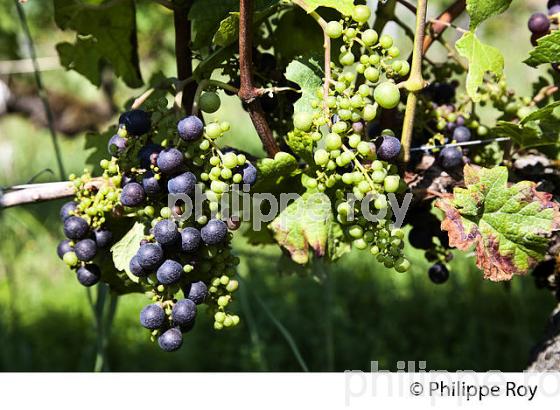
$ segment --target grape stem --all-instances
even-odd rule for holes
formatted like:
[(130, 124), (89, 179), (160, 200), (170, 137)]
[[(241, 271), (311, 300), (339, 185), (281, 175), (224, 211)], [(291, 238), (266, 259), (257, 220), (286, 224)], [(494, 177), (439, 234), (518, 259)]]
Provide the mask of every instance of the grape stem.
[(406, 107), (403, 123), (401, 142), (403, 150), (403, 162), (408, 163), (410, 156), (410, 149), (415, 117), (417, 101), (418, 100), (417, 93), (423, 89), (425, 84), (422, 74), (422, 66), (423, 46), (426, 24), (427, 0), (418, 0), (416, 22), (411, 71), (409, 78), (405, 83), (405, 87), (408, 92)]
[(269, 157), (273, 157), (280, 149), (274, 137), (267, 120), (263, 109), (258, 98), (260, 96), (258, 90), (253, 83), (252, 66), (253, 64), (252, 53), (253, 4), (252, 0), (240, 0), (239, 33), (239, 55), (240, 77), (240, 86), (238, 94), (240, 98), (246, 105), (255, 129)]
[[(178, 80), (183, 81), (193, 76), (193, 70), (192, 63), (193, 55), (190, 47), (191, 39), (191, 23), (188, 17), (189, 12), (192, 5), (192, 0), (176, 0), (173, 4), (174, 16), (175, 38), (175, 47), (176, 61)], [(179, 92), (182, 91), (181, 95), (182, 101), (181, 105), (187, 113), (191, 111), (196, 85), (194, 82), (186, 82)]]
[(466, 0), (457, 0), (452, 4), (442, 13), (435, 19), (430, 23), (429, 28), (429, 34), (424, 38), (423, 47), (423, 53), (425, 54), (433, 43), (436, 40), (440, 37), (442, 33), (446, 30), (448, 26), (442, 23), (447, 22), (449, 23), (455, 20), (458, 16), (462, 14), (466, 7)]

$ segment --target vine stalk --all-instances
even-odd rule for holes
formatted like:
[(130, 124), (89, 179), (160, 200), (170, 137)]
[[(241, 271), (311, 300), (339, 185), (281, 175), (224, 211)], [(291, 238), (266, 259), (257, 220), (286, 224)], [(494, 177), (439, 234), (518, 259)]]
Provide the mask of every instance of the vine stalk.
[(410, 156), (410, 149), (416, 111), (417, 101), (417, 95), (425, 86), (425, 82), (422, 75), (422, 62), (424, 41), (426, 25), (427, 3), (428, 0), (418, 0), (416, 18), (415, 33), (411, 69), (411, 73), (408, 80), (403, 84), (408, 92), (406, 107), (403, 123), (401, 142), (403, 149), (403, 162), (408, 163)]
[(259, 89), (255, 87), (253, 82), (252, 67), (253, 63), (252, 56), (253, 4), (252, 0), (240, 0), (239, 35), (239, 55), (240, 77), (240, 86), (238, 94), (240, 98), (246, 105), (255, 129), (262, 142), (264, 148), (268, 155), (272, 157), (281, 150), (280, 149), (274, 138), (272, 131), (268, 123), (263, 109), (258, 98), (260, 95)]

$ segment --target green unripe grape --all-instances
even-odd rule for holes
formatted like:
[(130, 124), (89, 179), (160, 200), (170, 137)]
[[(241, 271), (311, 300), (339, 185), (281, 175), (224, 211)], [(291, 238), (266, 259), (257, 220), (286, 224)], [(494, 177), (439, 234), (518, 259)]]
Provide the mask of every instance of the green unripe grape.
[(160, 211), (160, 216), (165, 219), (167, 219), (171, 217), (173, 213), (172, 214), (172, 210), (168, 207), (162, 207)]
[(378, 39), (378, 34), (375, 30), (371, 29), (367, 29), (362, 33), (362, 37), (361, 38), (364, 44), (369, 47), (374, 45), (377, 43)]
[(231, 169), (235, 168), (238, 164), (237, 159), (237, 155), (233, 152), (228, 152), (223, 156), (222, 161), (223, 165), (228, 168)]
[(379, 210), (387, 208), (387, 200), (385, 196), (384, 195), (380, 195), (375, 199), (374, 203), (374, 207)]
[(222, 134), (222, 131), (220, 125), (216, 123), (211, 123), (206, 126), (206, 135), (211, 139), (215, 139), (219, 138)]
[(357, 171), (355, 171), (352, 173), (353, 177), (353, 181), (356, 185), (357, 184), (363, 180), (364, 180), (364, 176), (361, 172)]
[(386, 192), (390, 193), (394, 193), (398, 191), (400, 183), (400, 177), (397, 175), (390, 175), (385, 178), (384, 183), (384, 188)]
[(384, 264), (385, 268), (389, 269), (394, 267), (394, 263), (391, 259), (387, 258), (384, 260)]
[(342, 140), (340, 136), (338, 134), (334, 133), (328, 133), (325, 139), (325, 143), (326, 149), (330, 151), (337, 150), (342, 147)]
[(63, 256), (63, 261), (70, 267), (76, 266), (78, 263), (78, 258), (75, 252), (66, 252)]
[(364, 65), (369, 65), (369, 56), (364, 54), (360, 56), (359, 62)]
[(341, 120), (347, 121), (351, 119), (352, 115), (352, 111), (348, 109), (342, 109), (338, 111), (338, 115)]
[(397, 86), (393, 82), (387, 81), (378, 85), (375, 89), (374, 94), (374, 98), (377, 103), (382, 107), (388, 109), (394, 108), (399, 104), (400, 100), (400, 92)]
[(348, 164), (354, 159), (354, 155), (352, 152), (346, 151), (342, 153), (340, 157), (342, 159), (343, 165), (344, 166)]
[(397, 46), (393, 46), (389, 48), (387, 52), (391, 57), (395, 58), (399, 57), (400, 53), (400, 51)]
[(210, 176), (212, 177), (216, 177), (216, 178), (220, 176), (221, 174), (221, 168), (220, 168), (216, 166), (210, 170)]
[(380, 37), (379, 42), (382, 48), (386, 49), (390, 49), (393, 45), (393, 39), (390, 35), (386, 34), (385, 34)]
[(224, 312), (220, 311), (217, 311), (214, 316), (214, 320), (219, 323), (223, 323), (226, 318), (226, 314)]
[(225, 121), (220, 124), (220, 129), (221, 127), (222, 132), (227, 132), (229, 131), (231, 127), (229, 122)]
[(108, 168), (110, 164), (110, 162), (106, 159), (104, 159), (100, 161), (100, 165), (102, 169), (108, 169)]
[(371, 56), (370, 54), (369, 60), (371, 65), (375, 65), (374, 66), (379, 64), (381, 59), (380, 55), (376, 54), (372, 54)]
[(395, 60), (391, 65), (392, 69), (396, 72), (399, 72), (401, 70), (402, 66), (402, 61), (400, 60)]
[(410, 263), (407, 259), (403, 258), (400, 258), (396, 261), (395, 266), (395, 270), (400, 273), (403, 273), (409, 270), (410, 268)]
[(226, 290), (231, 293), (237, 290), (239, 285), (238, 281), (234, 280), (230, 280), (226, 287)]
[(322, 166), (326, 166), (330, 159), (329, 155), (327, 151), (323, 149), (318, 149), (314, 154), (314, 160), (317, 165)]
[(209, 210), (214, 213), (218, 211), (219, 209), (219, 204), (216, 202), (210, 202), (209, 205)]
[(360, 141), (357, 146), (357, 150), (362, 156), (366, 156), (370, 154), (371, 150), (370, 149), (370, 144), (364, 141)]
[(335, 39), (340, 37), (342, 35), (343, 31), (343, 26), (337, 21), (331, 21), (327, 23), (326, 31), (327, 35), (331, 38)]
[(375, 105), (371, 104), (367, 104), (364, 108), (362, 112), (362, 116), (365, 121), (369, 122), (375, 119), (377, 115), (377, 109)]
[(349, 66), (355, 63), (355, 58), (352, 52), (348, 51), (346, 52), (341, 54), (339, 58), (339, 61), (341, 65), (345, 66)]
[(362, 237), (363, 235), (363, 230), (361, 226), (357, 225), (353, 225), (349, 228), (348, 232), (351, 237), (357, 239)]
[(348, 140), (348, 145), (352, 148), (357, 148), (361, 141), (361, 136), (358, 134), (351, 134)]
[(371, 15), (371, 12), (368, 6), (364, 5), (358, 5), (354, 7), (354, 9), (352, 15), (353, 20), (359, 23), (366, 23), (369, 19)]
[(240, 319), (238, 315), (232, 315), (231, 318), (233, 322), (233, 326), (237, 326), (239, 324), (240, 320)]
[(357, 34), (355, 29), (350, 27), (351, 28), (347, 28), (344, 34), (346, 39), (353, 39), (356, 35)]
[(487, 135), (489, 131), (487, 127), (482, 125), (480, 125), (477, 129), (477, 134), (482, 137)]
[(359, 63), (356, 66), (356, 72), (359, 74), (363, 74), (366, 68), (365, 64)]
[(375, 245), (370, 248), (370, 253), (374, 256), (378, 255), (380, 251), (379, 247)]
[(308, 178), (310, 179), (307, 179), (306, 184), (307, 188), (313, 189), (317, 187), (318, 183), (316, 179), (312, 178)]
[[(525, 106), (520, 108), (519, 109), (517, 112), (517, 116), (521, 119), (525, 118), (533, 112), (533, 110), (531, 107)], [(479, 126), (475, 127), (478, 128), (478, 127)]]
[(313, 124), (313, 117), (311, 113), (303, 112), (299, 112), (294, 115), (293, 121), (294, 127), (302, 131), (306, 132), (310, 130)]
[(227, 316), (224, 321), (223, 323), (224, 327), (229, 327), (233, 326), (233, 321), (230, 316)]
[(214, 167), (220, 164), (220, 158), (217, 156), (212, 156), (209, 160), (210, 165), (212, 165)]
[(329, 108), (335, 108), (337, 104), (337, 101), (335, 96), (329, 96), (327, 99), (327, 104)]
[(338, 134), (346, 132), (348, 129), (348, 124), (344, 121), (339, 121), (332, 126), (332, 130), (333, 132)]
[(366, 242), (371, 243), (373, 241), (375, 236), (372, 231), (366, 231), (363, 236), (363, 238)]
[(338, 102), (340, 108), (343, 109), (350, 109), (351, 107), (351, 103), (350, 99), (346, 98), (342, 98), (341, 100), (340, 98), (339, 104)]
[(401, 61), (402, 65), (401, 69), (399, 71), (399, 75), (403, 77), (408, 75), (410, 71), (410, 64), (405, 60), (403, 60)]
[(374, 182), (379, 184), (383, 183), (386, 177), (386, 173), (385, 170), (376, 170), (371, 174), (371, 178), (373, 181)]
[(361, 97), (365, 98), (371, 95), (372, 90), (371, 89), (367, 84), (361, 84), (358, 89), (358, 93)]
[(246, 162), (246, 156), (243, 154), (238, 154), (237, 157), (237, 164), (240, 166), (244, 165)]
[(223, 325), (223, 324), (218, 322), (214, 322), (214, 329), (217, 330), (222, 330), (224, 326)]
[(361, 192), (365, 194), (369, 192), (371, 189), (371, 188), (368, 182), (364, 180), (360, 182), (359, 181), (358, 188)]
[(220, 296), (218, 299), (217, 304), (218, 302), (218, 306), (222, 307), (226, 307), (229, 303), (230, 299), (228, 296)]
[(377, 68), (373, 67), (369, 67), (365, 70), (364, 75), (364, 77), (369, 81), (374, 83), (378, 81), (380, 77), (380, 72)]
[(232, 169), (225, 168), (221, 170), (221, 177), (226, 180), (231, 178), (233, 174), (231, 170)]
[(233, 183), (238, 184), (240, 184), (242, 182), (243, 178), (242, 174), (237, 173), (233, 175), (232, 179)]
[(351, 206), (347, 202), (343, 202), (337, 206), (337, 213), (344, 215), (346, 215), (350, 214), (351, 210)]
[(362, 120), (361, 114), (355, 111), (352, 112), (352, 116), (351, 118), (352, 122), (358, 122)]
[(340, 81), (335, 84), (335, 88), (336, 92), (340, 93), (340, 94), (342, 93), (346, 90), (347, 86), (344, 82), (340, 82)]
[(199, 106), (202, 111), (208, 113), (213, 113), (217, 111), (220, 107), (221, 103), (220, 99), (217, 93), (213, 92), (204, 92), (199, 99)]
[(155, 214), (155, 210), (153, 206), (146, 206), (144, 209), (144, 214), (149, 217), (153, 217)]
[(363, 106), (364, 104), (363, 98), (358, 94), (355, 94), (351, 99), (351, 104), (353, 108), (359, 108)]
[(209, 149), (210, 147), (210, 142), (208, 140), (204, 140), (200, 142), (199, 147), (200, 150), (205, 151)]
[(365, 250), (368, 246), (367, 242), (362, 238), (358, 238), (360, 239), (355, 239), (353, 242), (354, 247), (355, 247), (359, 250)]
[(217, 181), (217, 180), (211, 182), (210, 188), (214, 193), (219, 194), (224, 193), (227, 189), (227, 184), (221, 181)]
[(329, 160), (328, 164), (327, 165), (327, 170), (332, 171), (334, 171), (336, 168), (336, 164), (333, 160)]
[(344, 184), (350, 185), (354, 183), (353, 176), (353, 174), (351, 173), (344, 173), (342, 176), (342, 180)]
[(349, 71), (344, 73), (344, 77), (343, 78), (345, 82), (349, 84), (353, 82), (355, 78), (355, 76), (353, 72), (352, 72)]

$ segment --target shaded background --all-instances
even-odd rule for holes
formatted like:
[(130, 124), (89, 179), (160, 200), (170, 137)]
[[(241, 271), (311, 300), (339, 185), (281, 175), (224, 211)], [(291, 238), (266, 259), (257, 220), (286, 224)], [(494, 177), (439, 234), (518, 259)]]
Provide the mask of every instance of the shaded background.
[[(384, 268), (368, 255), (353, 251), (333, 266), (316, 266), (311, 276), (280, 276), (276, 265), (281, 252), (275, 247), (250, 247), (239, 234), (233, 246), (241, 258), (240, 273), (243, 280), (233, 308), (241, 317), (241, 325), (230, 331), (214, 332), (211, 319), (201, 310), (195, 330), (187, 336), (183, 348), (173, 355), (161, 352), (138, 322), (139, 311), (148, 301), (142, 294), (121, 297), (108, 347), (109, 368), (114, 371), (300, 371), (305, 366), (313, 371), (357, 369), (369, 369), (371, 360), (378, 360), (382, 368), (395, 369), (397, 360), (426, 360), (428, 369), (521, 370), (526, 366), (531, 347), (539, 340), (555, 301), (547, 292), (536, 290), (532, 278), (517, 278), (507, 285), (483, 281), (471, 255), (456, 253), (449, 282), (443, 285), (432, 285), (427, 276), (428, 265), (419, 251), (406, 247), (413, 268), (404, 275)], [(85, 291), (56, 255), (56, 243), (63, 237), (57, 213), (61, 203), (50, 202), (0, 211), (0, 371), (90, 371), (93, 367), (96, 337)], [(81, 173), (89, 153), (84, 148), (86, 127), (97, 126), (101, 131), (114, 121), (111, 104), (119, 105), (140, 91), (127, 90), (121, 82), (108, 80), (106, 90), (98, 90), (77, 74), (58, 68), (54, 44), (75, 35), (55, 29), (49, 2), (30, 1), (25, 8), (43, 67), (43, 77), (59, 122), (57, 126), (69, 136), (58, 133), (67, 172)], [(51, 141), (39, 108), (0, 116), (0, 187), (25, 183), (44, 169), (56, 170)], [(538, 1), (516, 1), (506, 14), (488, 21), (481, 35), (487, 42), (500, 48), (505, 55), (508, 83), (523, 95), (540, 73), (521, 64), (531, 47), (526, 23), (529, 13), (546, 8), (546, 0)], [(140, 55), (145, 79), (158, 70), (174, 76), (172, 15), (161, 7), (140, 0), (138, 14)], [(0, 77), (20, 99), (37, 108), (36, 91), (28, 66), (11, 63), (28, 57), (12, 1), (0, 3)], [(260, 143), (235, 97), (224, 97), (223, 108), (210, 118), (218, 117), (232, 122), (232, 134), (227, 143), (261, 156)], [(430, 58), (442, 62), (446, 57), (442, 46), (435, 46)], [(433, 1), (430, 6), (432, 16), (447, 2)], [(40, 175), (37, 181), (54, 181), (56, 176), (47, 172)], [(399, 42), (404, 52), (410, 50), (410, 41)], [(391, 25), (387, 30), (398, 35), (400, 31)], [(400, 9), (404, 21), (413, 19)], [(456, 24), (466, 26), (465, 18)], [(456, 32), (446, 34), (453, 40)]]

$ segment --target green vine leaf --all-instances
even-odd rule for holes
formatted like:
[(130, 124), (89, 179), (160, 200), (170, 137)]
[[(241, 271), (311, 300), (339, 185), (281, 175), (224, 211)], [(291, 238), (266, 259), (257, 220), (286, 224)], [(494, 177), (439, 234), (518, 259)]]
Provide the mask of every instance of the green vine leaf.
[(466, 32), (456, 43), (456, 48), (460, 55), (468, 59), (469, 66), (466, 83), (467, 93), (472, 100), (476, 102), (480, 101), (480, 96), (478, 93), (478, 88), (482, 83), (486, 72), (493, 72), (498, 78), (503, 74), (504, 62), (503, 56), (497, 48), (481, 43), (479, 39), (471, 32)]
[(484, 21), (491, 17), (502, 13), (508, 9), (512, 1), (513, 0), (467, 0), (466, 9), (470, 17), (470, 29), (473, 30)]
[(311, 58), (309, 59), (297, 59), (292, 61), (286, 68), (285, 77), (299, 86), (301, 90), (301, 96), (294, 105), (294, 113), (303, 112), (314, 112), (320, 108), (313, 109), (311, 104), (316, 98), (316, 90), (322, 86), (322, 69), (319, 63), (315, 59)]
[(328, 256), (334, 259), (344, 253), (344, 248), (338, 248), (338, 239), (343, 235), (340, 227), (335, 221), (330, 200), (326, 195), (319, 193), (306, 192), (283, 211), (269, 226), (277, 242), (288, 251), (293, 261), (299, 264), (305, 264), (309, 262), (312, 253), (318, 257)]
[(214, 35), (213, 39), (213, 43), (219, 46), (224, 47), (228, 45), (233, 43), (238, 37), (239, 33), (239, 12), (231, 12), (230, 15), (221, 21), (218, 29)]
[(474, 245), (477, 259), (477, 266), (484, 271), (485, 278), (495, 281), (510, 280), (513, 276), (526, 274), (535, 264), (543, 259), (547, 251), (552, 232), (560, 229), (560, 219), (559, 204), (551, 200), (552, 194), (537, 191), (535, 182), (524, 181), (508, 186), (508, 171), (506, 167), (497, 167), (490, 169), (472, 167), (468, 165), (464, 167), (464, 177), (466, 188), (455, 188), (453, 194), (436, 201), (436, 206), (445, 212), (445, 217), (442, 223), (442, 229), (448, 231), (450, 245), (461, 250), (467, 250)]
[(75, 30), (78, 36), (75, 43), (62, 42), (56, 46), (62, 65), (68, 69), (72, 69), (83, 75), (94, 85), (101, 86), (101, 71), (104, 65), (108, 63), (113, 67), (117, 76), (121, 77), (129, 87), (137, 88), (143, 85), (138, 58), (135, 13), (136, 13), (134, 0), (122, 0), (114, 2), (105, 2), (97, 6), (77, 0), (54, 0), (55, 22), (63, 30)]
[(525, 148), (559, 144), (560, 114), (560, 102), (555, 102), (535, 111), (524, 118), (518, 123), (499, 121), (493, 131), (495, 135), (502, 137), (508, 137), (515, 141), (521, 148)]
[(144, 237), (145, 225), (136, 221), (132, 228), (123, 236), (121, 240), (113, 245), (110, 250), (112, 254), (115, 268), (120, 271), (124, 271), (130, 280), (135, 283), (139, 283), (139, 278), (131, 273), (129, 267), (130, 261), (137, 252), (140, 246), (140, 242)]
[(354, 7), (354, 0), (291, 0), (296, 4), (302, 7), (307, 13), (311, 13), (320, 7), (334, 8), (342, 14), (348, 16), (352, 14)]
[(532, 67), (536, 67), (542, 64), (556, 63), (556, 62), (560, 61), (560, 31), (556, 30), (549, 34), (538, 39), (537, 42), (537, 46), (529, 53), (530, 57), (523, 62)]

